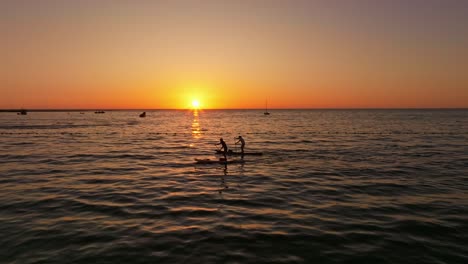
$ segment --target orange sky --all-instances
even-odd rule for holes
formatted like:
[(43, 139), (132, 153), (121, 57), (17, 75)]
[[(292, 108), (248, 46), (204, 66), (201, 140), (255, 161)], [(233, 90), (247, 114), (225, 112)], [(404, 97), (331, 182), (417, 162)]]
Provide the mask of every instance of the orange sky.
[(170, 1), (101, 1), (97, 3), (85, 1), (65, 2), (44, 0), (40, 1), (4, 1), (0, 3), (1, 62), (0, 75), (0, 109), (17, 108), (189, 108), (193, 99), (199, 100), (202, 108), (264, 108), (266, 99), (270, 108), (367, 108), (468, 107), (468, 49), (468, 35), (463, 33), (468, 22), (468, 4), (428, 0), (423, 2), (392, 1), (388, 3), (375, 4), (371, 1), (256, 1)]

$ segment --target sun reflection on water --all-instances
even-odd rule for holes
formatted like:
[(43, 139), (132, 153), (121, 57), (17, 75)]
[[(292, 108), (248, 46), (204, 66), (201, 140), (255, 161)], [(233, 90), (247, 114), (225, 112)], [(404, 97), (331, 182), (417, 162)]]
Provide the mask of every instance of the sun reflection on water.
[(194, 139), (198, 139), (201, 138), (202, 134), (201, 133), (201, 129), (199, 119), (199, 111), (198, 109), (194, 109), (193, 112), (192, 130), (192, 136)]

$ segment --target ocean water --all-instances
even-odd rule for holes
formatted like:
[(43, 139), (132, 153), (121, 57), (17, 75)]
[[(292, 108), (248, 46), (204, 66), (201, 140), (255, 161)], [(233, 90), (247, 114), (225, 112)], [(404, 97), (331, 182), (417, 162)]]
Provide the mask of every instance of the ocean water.
[[(468, 110), (272, 110), (270, 117), (257, 110), (202, 110), (196, 111), (149, 111), (146, 118), (138, 118), (139, 112), (118, 111), (102, 114), (71, 112), (30, 112), (26, 117), (12, 113), (0, 113), (0, 263), (446, 263), (468, 263)], [(246, 151), (264, 152), (263, 156), (244, 156), (245, 163), (200, 165), (195, 163), (195, 158), (219, 159), (214, 153), (219, 137), (223, 137), (232, 149), (237, 150), (234, 137), (242, 134), (246, 141)]]

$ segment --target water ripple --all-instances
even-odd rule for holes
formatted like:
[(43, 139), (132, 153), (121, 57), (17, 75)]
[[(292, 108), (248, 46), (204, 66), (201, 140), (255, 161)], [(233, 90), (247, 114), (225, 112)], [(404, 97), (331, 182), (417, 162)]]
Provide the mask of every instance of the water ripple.
[[(204, 111), (197, 114), (197, 123), (200, 133), (193, 133), (193, 112), (175, 111), (153, 111), (142, 121), (135, 112), (110, 112), (105, 115), (86, 115), (58, 113), (30, 113), (26, 120), (1, 112), (0, 169), (0, 263), (292, 263), (466, 263), (468, 238), (468, 123), (466, 110), (451, 111), (431, 110), (277, 111), (267, 118), (257, 111)], [(263, 156), (244, 156), (245, 163), (196, 166), (194, 158), (219, 159), (214, 153), (219, 137), (223, 136), (232, 149), (236, 150), (235, 139), (240, 134), (246, 138), (248, 151), (263, 152)]]

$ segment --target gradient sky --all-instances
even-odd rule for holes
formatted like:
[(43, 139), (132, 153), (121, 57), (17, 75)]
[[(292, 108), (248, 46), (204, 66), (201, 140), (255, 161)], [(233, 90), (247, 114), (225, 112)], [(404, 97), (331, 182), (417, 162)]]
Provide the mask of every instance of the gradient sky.
[(318, 1), (247, 0), (231, 1), (118, 1), (0, 0), (0, 108), (188, 108), (192, 99), (200, 100), (202, 108), (263, 108), (267, 98), (270, 108), (371, 108), (468, 107), (468, 1), (447, 0), (377, 1), (328, 0)]

